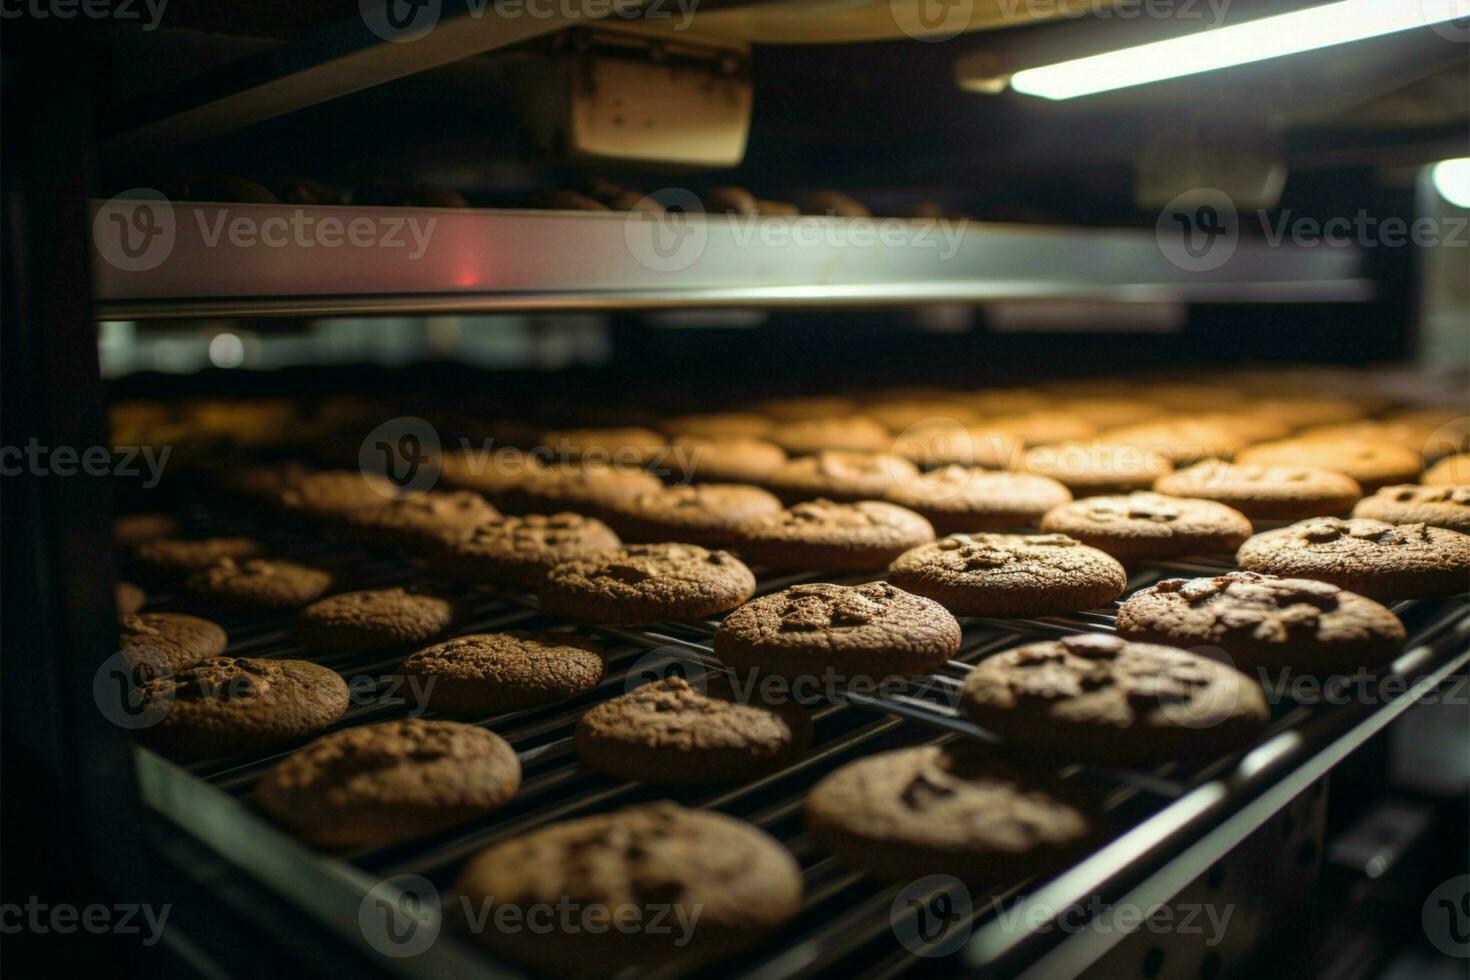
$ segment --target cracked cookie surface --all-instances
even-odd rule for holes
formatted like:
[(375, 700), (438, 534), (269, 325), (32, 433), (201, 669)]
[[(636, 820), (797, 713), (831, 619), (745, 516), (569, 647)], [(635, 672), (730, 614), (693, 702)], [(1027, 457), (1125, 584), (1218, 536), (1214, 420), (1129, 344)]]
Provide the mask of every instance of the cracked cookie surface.
[(934, 539), (933, 527), (922, 516), (898, 505), (875, 501), (844, 503), (819, 499), (798, 503), (784, 510), (748, 520), (736, 528), (733, 546), (744, 558), (759, 566), (777, 569), (855, 570), (882, 567), (907, 550)]
[(669, 487), (609, 504), (604, 511), (604, 518), (622, 539), (629, 542), (679, 541), (704, 545), (725, 545), (735, 539), (738, 526), (751, 519), (780, 511), (782, 506), (775, 496), (757, 487), (735, 484), (702, 483), (694, 485)]
[(553, 567), (540, 586), (540, 601), (545, 612), (578, 620), (618, 625), (649, 625), (666, 620), (707, 617), (733, 608), (753, 595), (756, 581), (750, 570), (733, 555), (724, 551), (711, 551), (696, 545), (666, 543), (629, 546), (597, 556), (566, 561)]
[(583, 558), (619, 548), (622, 542), (612, 530), (595, 518), (568, 512), (548, 515), (534, 514), (507, 517), (479, 525), (457, 536), (440, 538), (428, 556), (435, 572), (461, 580), (510, 587), (536, 587), (555, 564), (575, 558)]
[(1421, 523), (1463, 533), (1470, 533), (1470, 485), (1440, 487), (1412, 485), (1398, 485), (1380, 488), (1375, 494), (1360, 501), (1352, 512), (1354, 517), (1378, 520), (1393, 524), (1410, 523)]
[(1240, 546), (1236, 561), (1243, 569), (1287, 577), (1316, 579), (1377, 600), (1454, 595), (1470, 590), (1470, 536), (1420, 523), (1396, 525), (1369, 519), (1316, 518), (1256, 535)]
[(509, 631), (459, 636), (415, 652), (404, 661), (398, 672), (410, 679), (422, 679), (416, 686), (425, 707), (454, 714), (499, 714), (567, 700), (595, 688), (603, 677), (605, 666), (601, 646), (594, 641), (563, 632), (545, 631)]
[(890, 502), (909, 508), (927, 519), (939, 533), (993, 531), (1035, 525), (1046, 512), (1071, 501), (1072, 495), (1063, 484), (1048, 477), (1025, 473), (996, 472), (961, 466), (947, 466), (926, 473), (891, 490), (887, 498)]
[(318, 599), (332, 587), (333, 579), (329, 572), (288, 561), (259, 559), (236, 560), (225, 558), (189, 577), (183, 588), (188, 602), (213, 611), (231, 614), (255, 611), (282, 612), (298, 609)]
[(1137, 492), (1124, 496), (1091, 497), (1058, 506), (1043, 516), (1040, 526), (1043, 532), (1064, 534), (1125, 561), (1172, 558), (1204, 554), (1233, 553), (1253, 532), (1249, 519), (1229, 506), (1209, 500), (1173, 497), (1149, 492)]
[(1362, 491), (1357, 482), (1345, 474), (1310, 466), (1273, 466), (1210, 460), (1159, 478), (1153, 487), (1156, 492), (1173, 496), (1212, 500), (1230, 506), (1252, 519), (1292, 520), (1346, 513), (1361, 497)]
[(344, 593), (317, 601), (299, 612), (292, 626), (292, 637), (306, 645), (322, 650), (345, 651), (383, 650), (428, 641), (446, 631), (453, 623), (454, 609), (449, 601), (429, 595), (417, 594), (400, 587)]

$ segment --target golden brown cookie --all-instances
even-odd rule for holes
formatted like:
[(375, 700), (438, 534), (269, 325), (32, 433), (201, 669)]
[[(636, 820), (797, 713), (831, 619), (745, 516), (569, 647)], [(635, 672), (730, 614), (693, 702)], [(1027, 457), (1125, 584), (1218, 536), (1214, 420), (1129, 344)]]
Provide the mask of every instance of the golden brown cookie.
[(1470, 486), (1442, 486), (1398, 485), (1381, 488), (1374, 495), (1361, 500), (1353, 510), (1353, 517), (1383, 521), (1392, 524), (1421, 523), (1470, 535)]
[(1367, 519), (1316, 518), (1256, 535), (1240, 546), (1236, 561), (1243, 569), (1287, 577), (1321, 580), (1379, 601), (1460, 594), (1470, 589), (1470, 536), (1422, 524), (1394, 525)]
[(1126, 586), (1125, 570), (1112, 556), (1059, 534), (1015, 535), (986, 533), (973, 535), (955, 534), (907, 552), (891, 563), (886, 578), (908, 592), (934, 599), (957, 615), (1003, 617), (1049, 615), (1099, 607), (1118, 597)]
[(279, 503), (285, 510), (297, 516), (314, 520), (335, 521), (342, 520), (361, 510), (383, 507), (401, 495), (399, 489), (384, 477), (353, 470), (328, 470), (307, 475), (280, 492)]
[(265, 812), (297, 836), (317, 846), (332, 848), (376, 848), (429, 835), (491, 812), (509, 800), (520, 786), (520, 763), (509, 744), (489, 730), (454, 722), (406, 718), (342, 730), (319, 738), (274, 766), (257, 784), (257, 798)]
[(320, 598), (333, 586), (332, 574), (322, 570), (282, 560), (248, 559), (240, 561), (226, 558), (191, 575), (184, 585), (185, 597), (191, 606), (222, 614), (237, 614), (249, 612), (283, 612), (296, 610)]
[(826, 451), (813, 456), (794, 458), (765, 478), (765, 485), (788, 504), (816, 498), (824, 498), (841, 502), (880, 499), (901, 482), (917, 477), (918, 472), (912, 463), (895, 455), (880, 453)]
[(503, 493), (503, 509), (510, 513), (551, 513), (570, 511), (596, 515), (609, 504), (645, 493), (656, 492), (662, 485), (658, 478), (645, 470), (584, 461), (580, 463), (551, 463), (540, 474), (507, 487)]
[(1099, 434), (1098, 440), (1104, 443), (1137, 448), (1143, 453), (1161, 455), (1176, 467), (1189, 465), (1204, 459), (1229, 458), (1246, 446), (1249, 440), (1218, 423), (1187, 418), (1170, 418), (1107, 430)]
[(1032, 474), (990, 471), (960, 466), (947, 466), (904, 482), (889, 493), (887, 500), (912, 510), (926, 518), (939, 533), (1000, 530), (1035, 525), (1046, 512), (1071, 500), (1072, 496), (1065, 486), (1050, 478)]
[(1423, 468), (1419, 453), (1390, 444), (1365, 442), (1334, 442), (1321, 439), (1291, 439), (1270, 443), (1263, 443), (1246, 448), (1237, 455), (1236, 462), (1272, 466), (1306, 466), (1341, 472), (1354, 479), (1366, 494), (1386, 485), (1417, 482)]
[(347, 516), (345, 522), (358, 538), (373, 546), (422, 554), (441, 538), (458, 536), (481, 524), (499, 519), (500, 513), (482, 495), (472, 491), (449, 491), (431, 490), (412, 497), (391, 501), (386, 506), (366, 508)]
[(447, 453), (440, 457), (440, 478), (446, 485), (475, 491), (486, 497), (494, 506), (504, 509), (507, 505), (507, 496), (524, 484), (546, 476), (549, 469), (538, 457), (519, 449), (504, 446), (493, 448)]
[(809, 455), (828, 450), (854, 452), (881, 452), (889, 449), (892, 438), (887, 428), (872, 419), (862, 415), (847, 415), (838, 417), (806, 419), (778, 424), (767, 433), (767, 438), (792, 455)]
[(1211, 500), (1230, 506), (1249, 518), (1271, 520), (1296, 520), (1308, 517), (1338, 515), (1347, 512), (1362, 495), (1361, 489), (1353, 478), (1334, 471), (1304, 466), (1276, 466), (1209, 460), (1161, 477), (1154, 484), (1154, 491), (1167, 495)]
[(1157, 479), (1173, 470), (1172, 464), (1161, 454), (1136, 447), (1096, 442), (1086, 443), (1067, 443), (1039, 446), (1027, 451), (1017, 464), (1020, 470), (1054, 479), (1066, 486), (1075, 498), (1090, 496), (1121, 493), (1150, 489)]
[(215, 623), (193, 616), (175, 613), (120, 614), (118, 628), (120, 649), (130, 663), (158, 665), (160, 655), (171, 670), (178, 671), (222, 654), (228, 645), (226, 632)]
[[(446, 907), (479, 908), (484, 902), (520, 910), (517, 921), (549, 923), (551, 931), (495, 928), (493, 917), (479, 928), (464, 922), (477, 942), (541, 974), (560, 977), (606, 977), (626, 970), (638, 976), (671, 965), (683, 973), (735, 954), (762, 941), (800, 911), (803, 882), (798, 864), (779, 843), (752, 825), (712, 811), (687, 809), (665, 801), (552, 824), (490, 847), (468, 863), (451, 890), (466, 901), (445, 902)], [(634, 927), (581, 928), (581, 917), (532, 916), (537, 909), (551, 908), (571, 895), (581, 907), (611, 910), (610, 917)]]
[(1117, 634), (1132, 641), (1198, 649), (1206, 655), (1221, 649), (1240, 667), (1288, 667), (1310, 672), (1350, 671), (1385, 663), (1397, 655), (1405, 640), (1405, 627), (1385, 606), (1328, 583), (1305, 579), (1291, 579), (1238, 571), (1215, 577), (1165, 580), (1133, 594), (1121, 605), (1117, 618)]
[(762, 402), (754, 407), (755, 411), (780, 421), (794, 421), (808, 419), (838, 417), (857, 412), (857, 404), (851, 398), (835, 395), (815, 395), (773, 399)]
[(678, 416), (667, 419), (660, 423), (661, 429), (670, 435), (715, 440), (748, 438), (757, 439), (763, 438), (771, 429), (773, 422), (764, 415), (750, 412), (719, 412)]
[(984, 419), (984, 427), (1009, 433), (1028, 447), (1053, 443), (1064, 443), (1090, 439), (1098, 432), (1095, 425), (1083, 417), (1074, 413), (1052, 409), (1041, 409), (1013, 414), (991, 416)]
[(1062, 780), (1033, 763), (1019, 763), (986, 746), (956, 743), (902, 749), (861, 758), (834, 771), (811, 789), (804, 806), (806, 826), (820, 847), (837, 855), (845, 865), (885, 878), (903, 881), (930, 874), (953, 875), (975, 883), (1045, 872), (1063, 865), (1103, 838), (1101, 827), (1102, 799), (1075, 780)]
[(260, 544), (247, 537), (232, 536), (197, 539), (185, 539), (167, 538), (151, 540), (139, 545), (135, 553), (138, 563), (149, 572), (159, 576), (181, 576), (203, 569), (224, 558), (242, 560), (261, 556), (264, 550)]
[(1130, 495), (1091, 497), (1058, 506), (1044, 515), (1039, 526), (1043, 532), (1066, 535), (1126, 562), (1234, 552), (1253, 532), (1252, 524), (1244, 515), (1230, 507), (1210, 500), (1166, 496), (1141, 490)]
[(617, 780), (663, 785), (700, 785), (756, 779), (784, 768), (802, 757), (810, 744), (813, 726), (809, 714), (789, 699), (769, 706), (761, 702), (758, 687), (750, 687), (751, 701), (737, 700), (733, 686), (718, 683), (695, 686), (678, 676), (646, 684), (588, 710), (575, 725), (575, 746), (580, 759), (590, 767)]
[(787, 462), (787, 454), (779, 447), (762, 439), (742, 437), (713, 437), (679, 436), (673, 440), (669, 458), (670, 470), (677, 476), (700, 482), (760, 484)]
[(738, 528), (746, 521), (781, 511), (781, 503), (775, 496), (757, 487), (738, 484), (701, 483), (696, 485), (670, 487), (611, 503), (604, 510), (604, 519), (625, 542), (677, 541), (709, 545), (728, 545), (739, 538)]
[(893, 440), (892, 452), (925, 468), (949, 465), (956, 465), (995, 468), (1009, 468), (1021, 457), (1022, 441), (1012, 433), (982, 425), (964, 425), (953, 422), (921, 423), (899, 432)]
[(714, 652), (724, 663), (740, 672), (756, 671), (784, 678), (792, 684), (848, 684), (855, 680), (867, 683), (891, 677), (932, 673), (957, 653), (962, 639), (959, 624), (938, 602), (907, 593), (887, 583), (875, 582), (854, 586), (820, 583), (797, 585), (748, 602), (724, 618), (714, 637)]
[(417, 651), (403, 662), (398, 673), (419, 683), (409, 685), (420, 693), (422, 707), (453, 714), (490, 716), (560, 702), (592, 690), (602, 679), (605, 665), (601, 647), (593, 641), (562, 632), (505, 631), (500, 633), (463, 635)]
[(1261, 733), (1270, 715), (1261, 685), (1227, 664), (1172, 647), (1130, 642), (1113, 635), (1078, 634), (1029, 644), (988, 657), (975, 666), (962, 685), (959, 708), (964, 716), (1022, 748), (1043, 751), (1047, 756), (1109, 766), (1123, 766), (1202, 759), (1242, 747)]
[(1432, 486), (1451, 486), (1470, 485), (1470, 453), (1448, 456), (1433, 465), (1424, 473), (1422, 483)]
[(640, 468), (654, 464), (667, 454), (668, 441), (658, 433), (643, 427), (629, 426), (625, 427), (565, 429), (547, 431), (540, 436), (540, 444), (550, 451), (554, 458), (608, 465), (618, 469)]
[(426, 642), (447, 631), (453, 623), (455, 610), (450, 602), (433, 596), (412, 593), (401, 587), (344, 593), (317, 601), (298, 612), (292, 627), (292, 638), (305, 645), (327, 651), (378, 651)]
[(895, 434), (911, 428), (934, 425), (965, 424), (977, 422), (976, 413), (966, 402), (957, 398), (941, 397), (937, 398), (895, 398), (873, 402), (864, 406), (862, 413)]
[(535, 514), (508, 517), (479, 525), (455, 537), (440, 537), (429, 553), (430, 564), (435, 572), (460, 580), (504, 587), (537, 587), (553, 565), (570, 559), (587, 557), (618, 548), (623, 543), (614, 532), (597, 519), (573, 513)]
[(737, 527), (732, 546), (743, 558), (760, 567), (780, 569), (856, 570), (883, 567), (904, 551), (934, 539), (934, 530), (924, 518), (905, 508), (877, 501), (843, 503), (819, 499), (798, 503), (785, 510), (750, 520)]
[(540, 605), (549, 614), (583, 621), (619, 625), (649, 625), (667, 620), (705, 618), (735, 607), (753, 595), (756, 581), (747, 567), (727, 551), (711, 551), (695, 545), (665, 543), (628, 546), (604, 555), (562, 562), (550, 571), (540, 587)]

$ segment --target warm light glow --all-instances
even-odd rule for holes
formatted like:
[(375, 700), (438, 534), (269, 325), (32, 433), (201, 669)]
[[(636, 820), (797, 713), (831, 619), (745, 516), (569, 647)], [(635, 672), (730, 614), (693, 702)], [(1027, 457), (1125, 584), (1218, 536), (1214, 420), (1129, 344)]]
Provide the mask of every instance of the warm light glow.
[(1437, 192), (1447, 201), (1458, 208), (1470, 208), (1470, 158), (1459, 158), (1444, 161), (1434, 165), (1432, 172), (1432, 181)]
[(1470, 0), (1342, 0), (1326, 5), (1097, 55), (1017, 72), (1010, 81), (1015, 91), (1056, 100), (1066, 99), (1150, 83), (1269, 59), (1470, 17)]
[(232, 333), (222, 332), (214, 336), (211, 340), (208, 347), (208, 355), (211, 362), (214, 366), (224, 368), (233, 368), (238, 367), (244, 362), (245, 356), (244, 344), (240, 337)]

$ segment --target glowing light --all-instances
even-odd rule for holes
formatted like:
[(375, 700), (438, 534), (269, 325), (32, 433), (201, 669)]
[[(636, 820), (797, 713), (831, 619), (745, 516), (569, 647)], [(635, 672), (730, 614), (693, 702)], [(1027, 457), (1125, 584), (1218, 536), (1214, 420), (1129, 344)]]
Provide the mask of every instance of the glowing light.
[(233, 368), (238, 367), (243, 363), (245, 356), (245, 350), (243, 342), (240, 337), (232, 333), (222, 332), (214, 336), (209, 343), (208, 352), (209, 359), (214, 366), (224, 368)]
[(1470, 158), (1459, 158), (1440, 162), (1433, 167), (1431, 174), (1435, 189), (1446, 201), (1460, 208), (1470, 208)]

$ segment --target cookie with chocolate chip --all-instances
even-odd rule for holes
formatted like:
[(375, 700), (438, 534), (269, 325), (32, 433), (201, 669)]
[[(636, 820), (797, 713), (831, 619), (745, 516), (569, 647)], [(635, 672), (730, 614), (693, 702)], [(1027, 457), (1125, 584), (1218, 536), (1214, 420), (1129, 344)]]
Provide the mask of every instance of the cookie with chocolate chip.
[(763, 568), (782, 569), (855, 570), (883, 567), (903, 552), (934, 539), (934, 530), (925, 519), (907, 508), (878, 501), (843, 503), (818, 499), (795, 504), (785, 510), (748, 520), (735, 528), (732, 547), (748, 561)]
[(1058, 506), (1042, 516), (1041, 531), (1067, 535), (1126, 562), (1234, 552), (1254, 531), (1245, 515), (1225, 505), (1209, 500), (1173, 497), (1142, 491), (1125, 496), (1091, 497)]
[(333, 586), (332, 574), (323, 570), (283, 560), (247, 559), (238, 561), (227, 557), (189, 577), (184, 586), (184, 595), (190, 606), (224, 614), (239, 614), (249, 612), (284, 612), (296, 610), (320, 598)]
[(1293, 578), (1306, 578), (1329, 582), (1347, 590), (1380, 601), (1398, 599), (1452, 595), (1470, 591), (1470, 536), (1420, 523), (1396, 525), (1368, 519), (1317, 518), (1253, 536), (1237, 551), (1237, 562), (1243, 569)]
[(491, 812), (508, 801), (520, 787), (520, 762), (511, 746), (490, 730), (454, 722), (406, 718), (370, 725), (354, 727), (323, 736), (284, 759), (263, 776), (257, 785), (257, 798), (266, 813), (297, 836), (317, 846), (332, 848), (377, 848), (435, 833)]
[(870, 418), (859, 414), (833, 417), (809, 419), (778, 424), (769, 431), (767, 438), (793, 455), (808, 455), (825, 451), (880, 452), (888, 449), (892, 440), (887, 428)]
[(937, 601), (956, 615), (1002, 617), (1051, 615), (1099, 607), (1118, 597), (1126, 586), (1126, 572), (1114, 557), (1062, 534), (1017, 535), (984, 533), (951, 535), (903, 554), (890, 565), (886, 579), (899, 588)]
[(145, 570), (159, 577), (183, 576), (207, 567), (225, 558), (241, 560), (262, 556), (265, 549), (257, 542), (242, 535), (196, 539), (161, 538), (145, 542), (137, 547), (135, 555), (138, 562)]
[(1029, 644), (988, 657), (974, 667), (962, 685), (959, 708), (965, 717), (1025, 749), (1038, 750), (1054, 757), (1103, 765), (1138, 765), (1206, 758), (1244, 746), (1262, 732), (1270, 714), (1259, 683), (1225, 663), (1169, 646), (1130, 642), (1113, 635), (1079, 634)]
[(1353, 517), (1379, 520), (1394, 524), (1409, 523), (1421, 523), (1454, 531), (1470, 534), (1470, 485), (1436, 487), (1413, 485), (1399, 485), (1380, 488), (1375, 494), (1360, 501), (1353, 511)]
[(1354, 479), (1365, 493), (1372, 493), (1382, 486), (1417, 482), (1424, 466), (1419, 452), (1391, 444), (1353, 440), (1336, 441), (1314, 438), (1296, 438), (1250, 446), (1237, 454), (1236, 462), (1273, 466), (1307, 466), (1340, 472)]
[(1331, 516), (1345, 513), (1362, 497), (1362, 490), (1355, 480), (1343, 473), (1309, 466), (1277, 466), (1209, 460), (1158, 478), (1154, 485), (1155, 492), (1172, 496), (1212, 500), (1233, 508), (1248, 518), (1270, 520), (1297, 520), (1315, 516)]
[(755, 670), (795, 681), (831, 676), (840, 682), (932, 673), (959, 651), (962, 631), (953, 616), (937, 602), (904, 591), (888, 583), (876, 582), (854, 586), (820, 583), (798, 585), (755, 599), (724, 618), (714, 637), (714, 652), (725, 664), (739, 671)]
[(479, 525), (457, 536), (440, 538), (433, 546), (429, 559), (434, 572), (464, 581), (509, 588), (538, 586), (552, 567), (561, 562), (617, 549), (623, 543), (613, 531), (595, 518), (568, 512), (548, 515), (534, 514), (511, 516)]
[(792, 459), (765, 478), (764, 484), (788, 504), (816, 498), (823, 498), (843, 502), (880, 499), (897, 486), (918, 476), (918, 470), (911, 462), (893, 454), (873, 452), (825, 451), (819, 454)]
[(918, 513), (929, 521), (939, 533), (1000, 530), (1035, 525), (1045, 513), (1072, 500), (1072, 494), (1058, 481), (1034, 474), (999, 472), (959, 466), (947, 466), (905, 482), (888, 493), (888, 500)]
[(180, 670), (222, 654), (227, 646), (227, 633), (215, 623), (198, 617), (175, 613), (120, 614), (118, 631), (120, 648), (130, 662), (141, 664), (147, 663), (157, 665), (159, 656), (174, 670)]
[(702, 483), (695, 485), (669, 487), (611, 503), (603, 511), (604, 519), (625, 542), (677, 541), (707, 545), (727, 545), (738, 538), (738, 529), (745, 521), (782, 510), (780, 501), (770, 493), (757, 487), (735, 484)]
[(907, 748), (868, 756), (846, 764), (818, 782), (804, 804), (805, 825), (819, 847), (836, 855), (846, 866), (899, 882), (930, 874), (952, 875), (973, 883), (1045, 872), (1064, 865), (1103, 838), (1101, 797), (1077, 780), (1064, 780), (1040, 766), (1011, 759), (991, 747), (962, 743)]
[(553, 567), (540, 586), (540, 606), (549, 614), (583, 621), (618, 625), (649, 625), (666, 620), (705, 618), (734, 608), (754, 594), (755, 580), (749, 569), (729, 552), (708, 550), (696, 545), (661, 543), (629, 546), (597, 556), (566, 561)]
[(1119, 607), (1116, 631), (1129, 640), (1187, 648), (1206, 647), (1222, 650), (1239, 666), (1289, 667), (1305, 671), (1347, 671), (1388, 662), (1399, 652), (1406, 638), (1404, 626), (1392, 612), (1376, 602), (1322, 581), (1291, 579), (1238, 571), (1219, 576), (1193, 579), (1168, 579), (1133, 594)]

